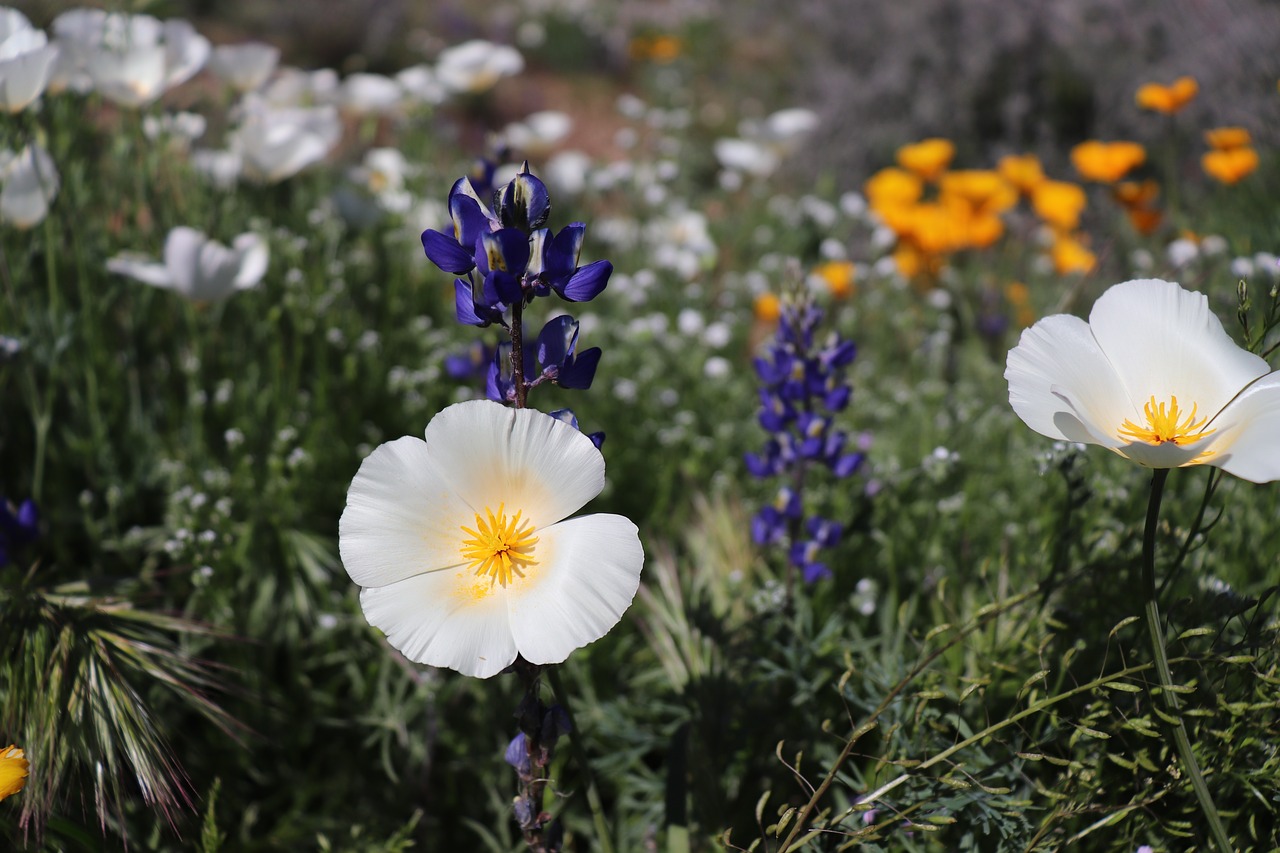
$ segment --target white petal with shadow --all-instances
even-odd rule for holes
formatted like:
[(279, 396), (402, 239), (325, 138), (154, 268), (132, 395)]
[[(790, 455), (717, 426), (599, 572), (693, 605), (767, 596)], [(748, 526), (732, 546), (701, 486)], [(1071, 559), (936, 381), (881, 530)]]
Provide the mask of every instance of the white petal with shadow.
[(571, 519), (538, 531), (539, 541), (535, 555), (540, 560), (539, 573), (528, 585), (514, 585), (507, 591), (511, 628), (522, 656), (535, 664), (561, 663), (571, 652), (600, 638), (616, 625), (633, 600), (645, 557), (636, 526), (623, 516), (608, 514), (597, 514)]
[(478, 512), (504, 505), (509, 516), (520, 510), (523, 518), (541, 529), (569, 516), (598, 494), (604, 486), (604, 458), (587, 437), (572, 427), (534, 409), (510, 409), (492, 401), (470, 401), (448, 407), (434, 417), (426, 429), (426, 444), (443, 478), (457, 489), (461, 500)]
[(389, 643), (411, 660), (433, 666), (452, 668), (465, 675), (487, 678), (501, 671), (515, 660), (517, 652), (508, 619), (505, 597), (499, 588), (486, 595), (474, 595), (466, 570), (461, 569), (414, 576), (388, 586), (363, 589), (359, 598), (368, 622), (384, 632)]
[(453, 484), (442, 476), (423, 440), (408, 436), (380, 445), (363, 461), (349, 489), (346, 506), (339, 522), (339, 544), (341, 559), (349, 575), (360, 586), (377, 587), (392, 584), (418, 574), (433, 572), (461, 564), (462, 525), (474, 525), (474, 513), (458, 499)]
[(1209, 416), (1218, 411), (1246, 384), (1270, 370), (1263, 359), (1239, 347), (1226, 333), (1219, 318), (1211, 312), (1206, 295), (1188, 291), (1176, 283), (1155, 279), (1142, 279), (1115, 285), (1099, 298), (1092, 309), (1089, 323), (1098, 343), (1128, 391), (1138, 414), (1153, 395), (1159, 404), (1177, 395), (1180, 407), (1189, 412), (1193, 403), (1197, 408), (1197, 417)]

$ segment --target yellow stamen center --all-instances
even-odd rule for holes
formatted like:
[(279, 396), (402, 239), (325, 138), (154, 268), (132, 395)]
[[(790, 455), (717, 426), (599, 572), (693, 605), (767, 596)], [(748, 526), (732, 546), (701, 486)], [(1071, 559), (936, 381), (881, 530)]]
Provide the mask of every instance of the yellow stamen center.
[(1194, 403), (1191, 412), (1184, 417), (1176, 397), (1172, 395), (1168, 403), (1157, 403), (1154, 394), (1143, 409), (1147, 419), (1147, 426), (1139, 426), (1127, 418), (1119, 430), (1119, 438), (1140, 441), (1154, 445), (1172, 443), (1179, 446), (1197, 441), (1213, 433), (1216, 429), (1205, 429), (1210, 417), (1196, 419), (1197, 408)]
[(532, 522), (521, 523), (521, 511), (508, 519), (501, 503), (497, 513), (486, 507), (483, 515), (476, 513), (475, 529), (463, 526), (462, 531), (472, 537), (461, 542), (461, 554), (477, 576), (489, 576), (491, 588), (494, 582), (505, 587), (517, 576), (523, 578), (525, 568), (538, 562), (533, 556), (534, 545), (538, 542)]

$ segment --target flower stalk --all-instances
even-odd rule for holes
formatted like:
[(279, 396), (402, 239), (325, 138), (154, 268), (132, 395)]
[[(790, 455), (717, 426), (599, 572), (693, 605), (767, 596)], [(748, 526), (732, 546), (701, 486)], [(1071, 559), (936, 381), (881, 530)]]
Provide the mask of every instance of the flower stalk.
[(1162, 468), (1153, 471), (1143, 539), (1141, 578), (1145, 601), (1144, 614), (1151, 642), (1155, 668), (1160, 684), (1160, 695), (1170, 720), (1176, 746), (1183, 769), (1189, 776), (1197, 801), (1206, 820), (1215, 846), (1224, 853), (1233, 849), (1214, 804), (1213, 799), (1193, 751), (1185, 725), (1182, 720), (1180, 706), (1175, 692), (1165, 644), (1165, 634), (1158, 604), (1158, 596), (1155, 578), (1155, 540), (1164, 486), (1170, 469)]

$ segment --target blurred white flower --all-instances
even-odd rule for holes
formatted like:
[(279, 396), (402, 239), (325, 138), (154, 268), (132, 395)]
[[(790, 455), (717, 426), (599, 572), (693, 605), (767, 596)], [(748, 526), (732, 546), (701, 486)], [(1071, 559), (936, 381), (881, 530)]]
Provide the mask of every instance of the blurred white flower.
[(0, 7), (0, 109), (12, 114), (21, 111), (41, 95), (47, 86), (58, 51), (57, 47), (48, 43), (48, 37), (43, 31), (33, 28), (28, 19), (17, 10)]
[(527, 115), (522, 121), (509, 124), (501, 131), (501, 138), (516, 152), (522, 157), (540, 160), (544, 159), (569, 135), (573, 122), (568, 114), (555, 110), (544, 110)]
[(177, 19), (162, 21), (148, 15), (134, 15), (77, 8), (59, 16), (53, 26), (61, 51), (69, 56), (68, 66), (59, 61), (59, 71), (87, 72), (90, 87), (118, 105), (138, 108), (152, 102), (169, 89), (188, 80), (203, 67), (211, 51), (211, 45), (188, 21)]
[(424, 63), (401, 70), (395, 77), (407, 98), (415, 102), (426, 105), (438, 105), (446, 100), (447, 92), (432, 68)]
[(158, 116), (149, 114), (143, 118), (142, 127), (144, 135), (150, 140), (155, 141), (165, 138), (177, 143), (183, 150), (193, 141), (203, 135), (207, 126), (207, 121), (204, 116), (196, 113), (182, 111), (174, 113), (165, 113)]
[(332, 69), (325, 68), (309, 71), (290, 66), (283, 66), (267, 84), (254, 93), (254, 97), (241, 106), (247, 111), (266, 105), (276, 107), (294, 107), (332, 104), (340, 84), (337, 72)]
[(724, 169), (765, 178), (776, 170), (782, 160), (796, 151), (818, 125), (817, 115), (813, 111), (803, 108), (791, 108), (775, 112), (759, 122), (743, 122), (739, 127), (739, 137), (720, 139), (714, 145), (715, 155)]
[(474, 40), (444, 49), (437, 58), (436, 72), (438, 78), (447, 90), (456, 94), (481, 94), (490, 90), (503, 78), (520, 73), (524, 67), (524, 59), (516, 49), (509, 46), (495, 44), (485, 40)]
[(233, 188), (238, 180), (241, 170), (241, 159), (238, 153), (229, 150), (197, 149), (191, 153), (191, 166), (199, 174), (206, 178), (217, 188), (225, 190)]
[(342, 128), (336, 108), (331, 106), (313, 107), (276, 108), (259, 105), (249, 111), (238, 128), (230, 136), (230, 148), (240, 156), (242, 163), (242, 175), (251, 180), (263, 183), (279, 182), (324, 159), (340, 140)]
[(1247, 279), (1253, 275), (1254, 271), (1254, 266), (1252, 258), (1244, 256), (1233, 259), (1230, 268), (1232, 275), (1238, 278)]
[(542, 172), (542, 177), (548, 186), (557, 194), (578, 195), (586, 188), (592, 163), (590, 156), (578, 150), (561, 151), (553, 156), (546, 162)]
[(349, 75), (341, 82), (336, 93), (336, 102), (341, 109), (350, 114), (357, 115), (382, 115), (394, 113), (399, 110), (406, 94), (400, 83), (393, 79), (384, 75), (361, 72)]
[(181, 226), (171, 230), (165, 242), (163, 262), (157, 263), (129, 255), (121, 255), (108, 260), (106, 266), (108, 270), (160, 288), (172, 290), (194, 302), (210, 302), (222, 299), (237, 291), (255, 287), (261, 280), (267, 268), (270, 253), (266, 242), (255, 233), (247, 233), (237, 236), (230, 248), (189, 227)]
[(737, 138), (721, 138), (714, 143), (714, 153), (722, 168), (759, 177), (765, 177), (773, 173), (779, 164), (777, 155), (760, 142)]
[(732, 371), (732, 366), (728, 360), (720, 356), (713, 356), (704, 361), (704, 375), (710, 379), (722, 379), (728, 377)]
[(1194, 241), (1184, 238), (1179, 238), (1170, 242), (1166, 248), (1166, 255), (1171, 267), (1180, 268), (1194, 261), (1199, 256), (1199, 248)]
[(403, 213), (409, 210), (413, 200), (411, 195), (405, 189), (405, 177), (416, 172), (416, 168), (409, 163), (397, 149), (382, 147), (369, 149), (365, 154), (361, 164), (351, 168), (348, 173), (349, 179), (372, 197), (382, 209), (396, 213)]
[(59, 175), (51, 157), (45, 149), (37, 144), (25, 146), (17, 155), (7, 151), (0, 151), (0, 220), (23, 230), (28, 229), (44, 220), (48, 212), (49, 205), (56, 196), (60, 185)]
[(280, 57), (280, 49), (264, 42), (251, 41), (242, 43), (222, 45), (213, 48), (208, 64), (209, 70), (216, 76), (236, 91), (247, 92), (257, 89), (265, 83), (276, 68)]

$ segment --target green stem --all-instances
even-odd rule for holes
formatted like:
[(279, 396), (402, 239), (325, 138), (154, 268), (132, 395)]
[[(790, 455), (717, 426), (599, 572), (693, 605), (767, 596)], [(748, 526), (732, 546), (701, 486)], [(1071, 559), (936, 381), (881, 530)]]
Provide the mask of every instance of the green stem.
[(571, 751), (585, 779), (587, 797), (596, 833), (602, 853), (613, 853), (610, 831), (604, 811), (603, 806), (579, 731), (578, 726), (573, 715), (567, 693), (563, 688), (556, 668), (548, 667), (545, 672), (558, 704), (563, 708), (570, 724), (568, 733)]
[(1155, 549), (1156, 531), (1164, 486), (1170, 469), (1154, 469), (1143, 539), (1142, 566), (1142, 584), (1146, 600), (1144, 612), (1151, 641), (1156, 671), (1161, 685), (1161, 696), (1169, 716), (1179, 757), (1190, 780), (1201, 810), (1207, 820), (1214, 844), (1220, 850), (1227, 853), (1233, 849), (1214, 804), (1209, 789), (1196, 759), (1184, 724), (1181, 718), (1179, 701), (1175, 692), (1165, 645), (1165, 635), (1159, 609), (1155, 578)]

